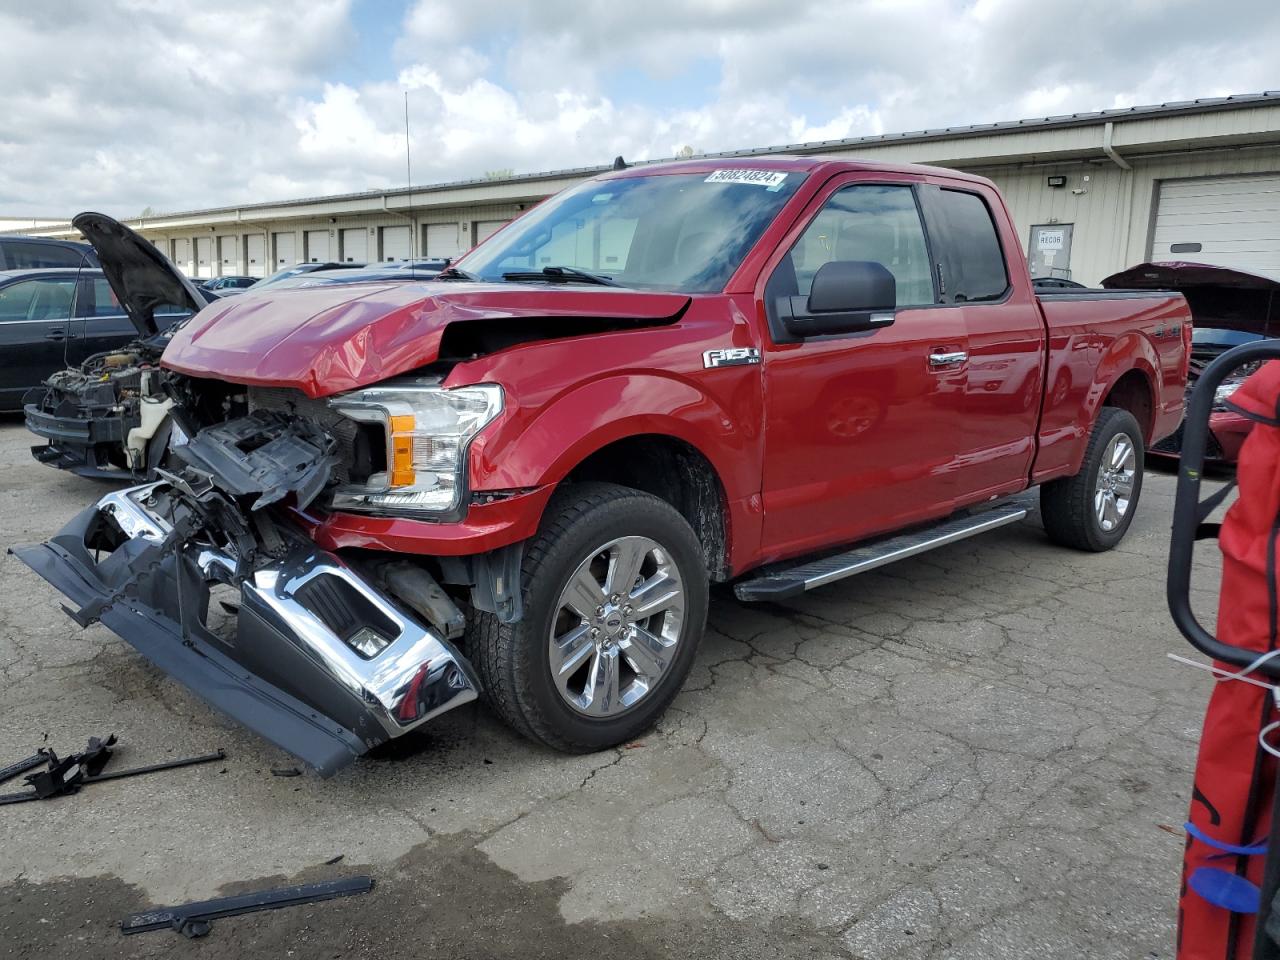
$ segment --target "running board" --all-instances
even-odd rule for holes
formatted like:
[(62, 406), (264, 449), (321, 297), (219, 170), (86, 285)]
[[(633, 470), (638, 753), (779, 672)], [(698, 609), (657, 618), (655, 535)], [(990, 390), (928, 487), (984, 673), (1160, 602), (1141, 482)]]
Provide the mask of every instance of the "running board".
[(1026, 502), (1011, 502), (978, 514), (950, 518), (935, 525), (875, 542), (843, 553), (784, 569), (775, 569), (764, 575), (737, 583), (734, 588), (736, 596), (743, 601), (783, 600), (838, 580), (866, 572), (1018, 521), (1027, 516), (1029, 508)]

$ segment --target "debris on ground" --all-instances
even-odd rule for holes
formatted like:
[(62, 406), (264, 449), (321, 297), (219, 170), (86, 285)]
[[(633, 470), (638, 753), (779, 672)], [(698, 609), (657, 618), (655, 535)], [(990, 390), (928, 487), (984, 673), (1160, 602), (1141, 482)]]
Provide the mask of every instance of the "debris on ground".
[(370, 892), (375, 882), (368, 875), (283, 887), (169, 907), (163, 907), (131, 915), (121, 921), (121, 933), (132, 934), (162, 929), (172, 929), (189, 938), (203, 937), (210, 932), (210, 922), (214, 919), (317, 902)]
[(24, 780), (32, 789), (0, 795), (0, 806), (75, 794), (85, 785), (151, 773), (225, 759), (225, 753), (220, 749), (212, 753), (117, 771), (103, 772), (112, 755), (118, 738), (113, 734), (104, 739), (91, 737), (83, 751), (60, 758), (53, 749), (42, 748), (31, 756), (0, 769), (0, 783), (45, 763), (46, 769), (26, 774)]

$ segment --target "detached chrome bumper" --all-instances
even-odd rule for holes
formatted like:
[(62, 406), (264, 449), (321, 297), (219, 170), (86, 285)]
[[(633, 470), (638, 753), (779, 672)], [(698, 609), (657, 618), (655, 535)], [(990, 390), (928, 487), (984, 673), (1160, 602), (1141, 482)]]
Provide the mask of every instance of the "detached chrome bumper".
[[(15, 548), (12, 552), (65, 595), (77, 609), (65, 608), (81, 625), (98, 620), (215, 707), (328, 776), (378, 744), (408, 732), (444, 712), (475, 699), (480, 687), (468, 662), (446, 639), (417, 623), (338, 557), (306, 543), (283, 558), (238, 577), (236, 558), (208, 544), (181, 537), (162, 513), (148, 508), (169, 485), (162, 481), (108, 494), (44, 544)], [(239, 587), (235, 636), (220, 636), (209, 629), (210, 587), (217, 582)], [(96, 561), (94, 550), (107, 553)]]

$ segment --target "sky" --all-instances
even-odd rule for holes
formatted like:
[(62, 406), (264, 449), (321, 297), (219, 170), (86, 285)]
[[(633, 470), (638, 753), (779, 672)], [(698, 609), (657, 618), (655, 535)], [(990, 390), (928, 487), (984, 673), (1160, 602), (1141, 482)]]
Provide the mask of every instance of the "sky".
[(66, 216), (87, 208), (124, 216), (404, 186), (406, 92), (414, 184), (606, 164), (619, 154), (630, 160), (671, 157), (686, 146), (705, 152), (1035, 117), (1280, 88), (1280, 3), (1270, 0), (1083, 0), (1049, 3), (1026, 0), (540, 0), (536, 3), (488, 0), (69, 0), (35, 6), (27, 0), (0, 0), (0, 216)]

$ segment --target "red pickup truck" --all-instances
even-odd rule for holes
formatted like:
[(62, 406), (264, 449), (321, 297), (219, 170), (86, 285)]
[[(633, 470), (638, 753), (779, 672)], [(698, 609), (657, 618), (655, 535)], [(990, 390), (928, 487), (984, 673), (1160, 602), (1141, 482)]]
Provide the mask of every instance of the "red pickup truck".
[(431, 281), (315, 285), (243, 295), (209, 305), (176, 330), (162, 357), (172, 425), (167, 465), (154, 482), (107, 494), (47, 542), (15, 551), (69, 599), (81, 624), (99, 620), (210, 702), (324, 773), (480, 694), (516, 731), (563, 750), (593, 750), (627, 741), (652, 724), (681, 688), (704, 628), (710, 582), (733, 581), (739, 599), (779, 599), (1024, 517), (1035, 486), (1049, 538), (1080, 550), (1109, 550), (1124, 536), (1139, 502), (1145, 447), (1175, 429), (1181, 417), (1192, 323), (1181, 294), (1086, 290), (1036, 296), (1007, 210), (990, 181), (941, 169), (816, 158), (760, 158), (639, 166), (606, 174), (559, 194), (500, 231)]

